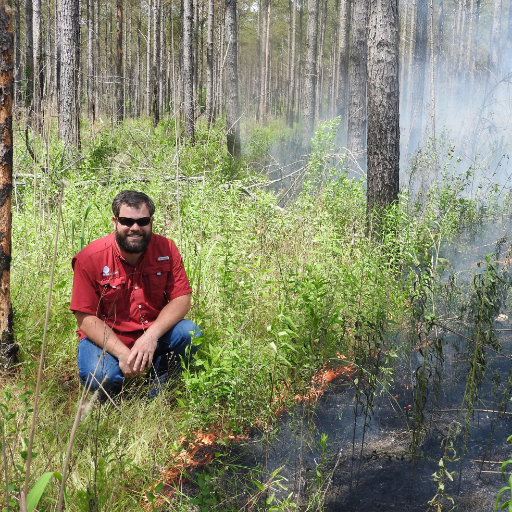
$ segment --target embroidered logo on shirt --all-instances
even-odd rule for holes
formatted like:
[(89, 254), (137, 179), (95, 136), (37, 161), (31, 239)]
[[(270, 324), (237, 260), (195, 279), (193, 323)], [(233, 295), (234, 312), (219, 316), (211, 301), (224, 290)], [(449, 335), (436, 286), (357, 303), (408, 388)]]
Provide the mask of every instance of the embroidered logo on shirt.
[(160, 256), (162, 257), (158, 257), (157, 260), (158, 261), (162, 261), (169, 260), (169, 256)]
[(104, 266), (106, 267), (103, 267), (102, 272), (103, 277), (106, 277), (113, 276), (119, 273), (119, 271), (110, 272), (110, 268), (108, 266)]

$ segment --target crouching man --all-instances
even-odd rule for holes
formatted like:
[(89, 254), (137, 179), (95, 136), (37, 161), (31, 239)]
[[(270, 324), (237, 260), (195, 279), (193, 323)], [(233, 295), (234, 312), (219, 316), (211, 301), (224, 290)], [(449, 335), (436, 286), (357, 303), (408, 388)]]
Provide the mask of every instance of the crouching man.
[(122, 191), (114, 199), (112, 205), (113, 233), (91, 243), (72, 259), (74, 273), (73, 290), (70, 308), (77, 318), (79, 340), (78, 363), (80, 382), (95, 391), (101, 384), (107, 393), (114, 394), (120, 391), (125, 380), (142, 373), (149, 367), (156, 384), (166, 381), (167, 374), (180, 363), (180, 358), (186, 360), (199, 348), (190, 342), (201, 335), (201, 331), (192, 321), (183, 319), (191, 307), (191, 288), (177, 247), (170, 239), (152, 233), (154, 203), (146, 194), (134, 191)]

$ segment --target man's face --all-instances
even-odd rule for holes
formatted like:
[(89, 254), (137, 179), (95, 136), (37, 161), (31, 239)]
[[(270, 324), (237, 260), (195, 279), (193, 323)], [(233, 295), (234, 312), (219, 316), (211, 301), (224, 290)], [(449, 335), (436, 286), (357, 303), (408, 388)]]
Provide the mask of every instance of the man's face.
[[(115, 238), (119, 249), (130, 254), (138, 254), (143, 252), (148, 246), (151, 239), (153, 217), (150, 222), (147, 226), (140, 227), (136, 222), (131, 227), (123, 226), (114, 216), (112, 218), (114, 224)], [(150, 217), (149, 211), (146, 204), (142, 204), (139, 208), (132, 208), (122, 203), (119, 214), (120, 218), (138, 219)]]

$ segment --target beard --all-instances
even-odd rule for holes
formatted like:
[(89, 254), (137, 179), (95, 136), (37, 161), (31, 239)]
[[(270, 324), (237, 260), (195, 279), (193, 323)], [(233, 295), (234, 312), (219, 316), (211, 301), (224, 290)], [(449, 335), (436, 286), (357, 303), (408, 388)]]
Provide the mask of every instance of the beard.
[(115, 239), (118, 246), (121, 250), (125, 252), (130, 254), (134, 254), (141, 253), (145, 251), (149, 245), (151, 238), (152, 233), (141, 233), (142, 238), (136, 241), (130, 240), (127, 235), (122, 235), (116, 228), (115, 233)]

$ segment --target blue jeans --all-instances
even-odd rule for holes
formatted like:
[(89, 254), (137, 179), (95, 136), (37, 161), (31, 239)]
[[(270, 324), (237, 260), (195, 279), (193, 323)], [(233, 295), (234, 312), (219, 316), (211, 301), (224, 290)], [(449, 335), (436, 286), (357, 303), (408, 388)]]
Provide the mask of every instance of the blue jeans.
[[(120, 392), (125, 379), (119, 367), (118, 359), (105, 351), (86, 337), (79, 341), (77, 358), (79, 373), (79, 378), (82, 385), (87, 386), (92, 379), (90, 390), (94, 391), (99, 388), (100, 383), (109, 394), (114, 394)], [(202, 337), (202, 330), (191, 321), (184, 319), (179, 322), (159, 339), (153, 358), (151, 372), (152, 376), (160, 382), (165, 382), (166, 375), (173, 366), (180, 363), (180, 355), (185, 361), (197, 351), (200, 346), (191, 346), (192, 339)]]

